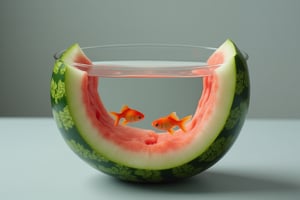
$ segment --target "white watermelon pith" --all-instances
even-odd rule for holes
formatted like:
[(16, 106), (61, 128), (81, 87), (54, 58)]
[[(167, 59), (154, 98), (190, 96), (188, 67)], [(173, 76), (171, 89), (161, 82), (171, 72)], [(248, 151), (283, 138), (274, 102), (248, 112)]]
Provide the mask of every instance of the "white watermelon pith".
[(102, 78), (88, 76), (86, 72), (70, 65), (70, 63), (79, 63), (92, 64), (77, 44), (73, 45), (62, 54), (56, 61), (53, 71), (51, 82), (51, 100), (53, 115), (64, 138), (73, 151), (95, 168), (103, 172), (124, 180), (142, 182), (156, 182), (169, 181), (192, 176), (201, 172), (211, 166), (223, 156), (234, 142), (239, 133), (245, 119), (249, 103), (249, 78), (247, 65), (244, 57), (231, 40), (226, 40), (210, 57), (207, 62), (211, 65), (221, 64), (212, 75), (203, 78), (203, 89), (201, 98), (192, 120), (187, 125), (187, 133), (183, 133), (178, 129), (174, 135), (166, 134), (158, 134), (151, 130), (147, 130), (125, 126), (114, 126), (114, 121), (105, 108), (98, 93), (98, 81)]

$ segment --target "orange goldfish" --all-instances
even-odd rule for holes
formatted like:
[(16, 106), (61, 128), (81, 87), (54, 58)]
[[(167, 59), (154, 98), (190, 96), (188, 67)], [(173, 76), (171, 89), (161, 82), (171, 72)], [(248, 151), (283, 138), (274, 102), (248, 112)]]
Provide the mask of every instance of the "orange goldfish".
[(130, 122), (136, 122), (141, 120), (144, 119), (144, 114), (136, 110), (134, 110), (130, 108), (126, 105), (125, 104), (122, 108), (120, 113), (113, 112), (109, 112), (116, 118), (114, 125), (117, 126), (122, 117), (123, 118), (124, 118), (122, 125), (125, 125)]
[(173, 127), (176, 126), (177, 126), (185, 132), (186, 132), (185, 123), (189, 120), (190, 120), (192, 116), (190, 115), (189, 115), (185, 117), (180, 120), (177, 116), (175, 112), (173, 112), (167, 116), (157, 119), (152, 122), (152, 126), (158, 129), (165, 130), (172, 134), (174, 133)]

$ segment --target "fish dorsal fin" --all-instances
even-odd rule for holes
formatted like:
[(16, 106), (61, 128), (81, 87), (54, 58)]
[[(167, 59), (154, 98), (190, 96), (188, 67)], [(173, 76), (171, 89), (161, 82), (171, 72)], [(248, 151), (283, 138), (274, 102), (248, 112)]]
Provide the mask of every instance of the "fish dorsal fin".
[(171, 119), (175, 120), (179, 120), (178, 115), (177, 117), (176, 112), (172, 112), (169, 116)]
[(128, 105), (123, 105), (122, 110), (121, 108), (121, 113), (129, 109)]

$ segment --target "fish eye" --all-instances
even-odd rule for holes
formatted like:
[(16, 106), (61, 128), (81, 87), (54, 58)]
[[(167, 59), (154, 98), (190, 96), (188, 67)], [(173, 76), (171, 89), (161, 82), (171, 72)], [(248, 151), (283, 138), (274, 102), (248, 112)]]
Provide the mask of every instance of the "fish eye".
[(160, 125), (157, 123), (154, 125), (157, 127)]
[(139, 116), (137, 117), (140, 119), (143, 117)]

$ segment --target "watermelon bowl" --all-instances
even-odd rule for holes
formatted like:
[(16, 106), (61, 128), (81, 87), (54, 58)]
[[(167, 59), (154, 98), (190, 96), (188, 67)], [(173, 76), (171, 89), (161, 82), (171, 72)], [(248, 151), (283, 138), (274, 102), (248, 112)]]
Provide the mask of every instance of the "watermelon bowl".
[[(199, 174), (212, 166), (223, 157), (236, 140), (245, 120), (249, 105), (250, 95), (250, 84), (247, 63), (248, 55), (240, 50), (232, 40), (228, 39), (217, 48), (199, 46), (164, 44), (129, 44), (97, 46), (82, 48), (77, 44), (73, 44), (68, 48), (56, 54), (51, 80), (50, 94), (53, 117), (66, 143), (72, 151), (94, 168), (104, 173), (125, 181), (136, 182), (149, 182), (153, 183), (177, 181)], [(115, 124), (115, 119), (106, 108), (102, 100), (98, 88), (103, 77), (114, 78), (201, 78), (203, 84), (201, 93), (196, 109), (191, 118), (185, 125), (185, 131), (177, 129), (172, 134), (146, 128), (134, 127), (130, 125)], [(160, 108), (152, 108), (154, 112)]]

